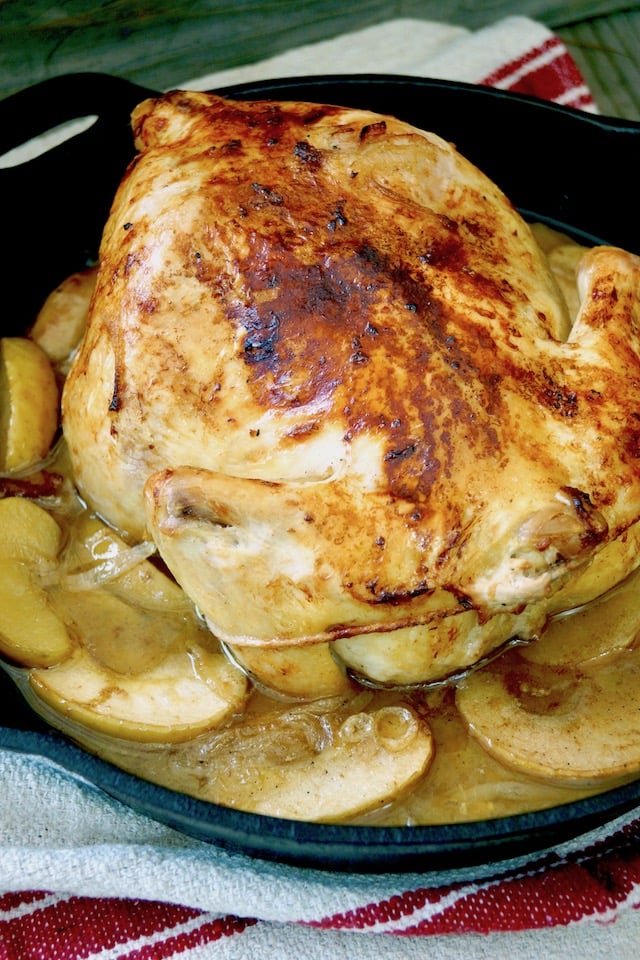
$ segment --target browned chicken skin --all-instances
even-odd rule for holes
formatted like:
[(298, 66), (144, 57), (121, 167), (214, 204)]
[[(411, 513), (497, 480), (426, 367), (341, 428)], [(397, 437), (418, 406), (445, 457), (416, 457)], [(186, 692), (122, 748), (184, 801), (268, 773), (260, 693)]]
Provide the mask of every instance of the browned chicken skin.
[(204, 94), (177, 92), (141, 104), (132, 116), (139, 155), (123, 179), (106, 228), (88, 331), (65, 386), (64, 425), (80, 490), (94, 508), (131, 538), (154, 537), (163, 558), (219, 636), (233, 645), (277, 646), (329, 642), (351, 668), (380, 683), (420, 683), (466, 667), (515, 634), (530, 636), (541, 629), (551, 610), (587, 600), (623, 577), (636, 563), (636, 524), (640, 518), (640, 260), (612, 247), (588, 253), (579, 271), (582, 305), (575, 325), (530, 229), (495, 186), (442, 139), (394, 119), (352, 109), (296, 103), (235, 103)]

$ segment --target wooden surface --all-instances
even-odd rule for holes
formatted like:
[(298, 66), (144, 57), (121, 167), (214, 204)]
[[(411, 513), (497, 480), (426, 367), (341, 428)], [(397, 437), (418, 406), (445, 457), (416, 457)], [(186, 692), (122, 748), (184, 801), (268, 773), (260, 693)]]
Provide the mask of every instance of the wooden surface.
[(557, 30), (585, 77), (603, 114), (640, 121), (640, 4), (631, 9), (620, 11), (591, 20), (582, 20)]
[(527, 15), (547, 24), (563, 38), (583, 72), (603, 113), (640, 120), (640, 5), (617, 0), (567, 0), (563, 3), (546, 0), (495, 0), (480, 4), (472, 0), (408, 0), (393, 3), (383, 0), (285, 0), (192, 0), (187, 4), (180, 0), (103, 0), (99, 2), (68, 0), (55, 4), (41, 0), (0, 0), (0, 98), (42, 79), (64, 73), (89, 70), (112, 73), (161, 90), (186, 78), (252, 62), (301, 44), (329, 38), (343, 32), (402, 15), (455, 23), (474, 29), (511, 14)]

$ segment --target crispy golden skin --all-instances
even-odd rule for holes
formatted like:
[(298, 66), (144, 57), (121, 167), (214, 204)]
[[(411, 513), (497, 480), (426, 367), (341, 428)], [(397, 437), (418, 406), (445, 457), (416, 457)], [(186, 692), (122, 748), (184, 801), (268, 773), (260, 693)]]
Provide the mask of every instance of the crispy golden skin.
[[(382, 682), (401, 683), (431, 679), (473, 663), (515, 633), (529, 636), (543, 626), (552, 597), (580, 574), (580, 600), (602, 588), (602, 570), (592, 581), (580, 571), (640, 519), (640, 342), (638, 334), (640, 260), (612, 247), (589, 252), (580, 269), (582, 308), (572, 329), (563, 298), (528, 227), (495, 185), (440, 138), (394, 119), (356, 110), (299, 103), (236, 103), (206, 94), (175, 92), (140, 104), (132, 117), (139, 154), (120, 185), (103, 238), (100, 270), (87, 332), (63, 392), (64, 426), (80, 491), (105, 518), (133, 538), (152, 535), (168, 565), (219, 635), (232, 644), (275, 645), (331, 641), (353, 668)], [(606, 578), (615, 583), (636, 563), (636, 551), (616, 549)]]

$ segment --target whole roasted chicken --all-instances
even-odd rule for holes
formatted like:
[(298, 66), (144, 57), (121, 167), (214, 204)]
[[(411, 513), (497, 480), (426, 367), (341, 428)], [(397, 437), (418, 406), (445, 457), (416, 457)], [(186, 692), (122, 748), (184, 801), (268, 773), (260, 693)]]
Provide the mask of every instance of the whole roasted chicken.
[(99, 274), (87, 331), (64, 388), (63, 423), (80, 492), (97, 512), (132, 540), (152, 537), (161, 556), (218, 636), (236, 652), (283, 653), (323, 643), (356, 674), (375, 684), (414, 684), (457, 673), (515, 637), (530, 638), (558, 611), (588, 601), (622, 579), (640, 560), (640, 259), (605, 246), (586, 253), (579, 268), (580, 309), (574, 323), (530, 228), (496, 186), (441, 138), (386, 115), (299, 102), (232, 102), (213, 95), (177, 91), (139, 104), (132, 116), (138, 154), (118, 189), (102, 242)]

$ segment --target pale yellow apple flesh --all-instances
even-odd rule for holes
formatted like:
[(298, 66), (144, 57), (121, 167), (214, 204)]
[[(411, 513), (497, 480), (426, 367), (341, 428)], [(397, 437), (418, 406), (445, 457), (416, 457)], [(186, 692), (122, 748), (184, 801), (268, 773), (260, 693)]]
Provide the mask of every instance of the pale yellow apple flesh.
[(570, 614), (557, 617), (536, 642), (522, 648), (521, 655), (524, 660), (534, 664), (546, 664), (550, 666), (579, 667), (597, 667), (598, 662), (628, 649), (634, 645), (640, 630), (640, 614), (638, 601), (640, 585), (640, 573), (635, 572), (601, 598)]
[(148, 560), (139, 560), (138, 548), (130, 548), (99, 519), (81, 513), (73, 524), (67, 519), (67, 539), (64, 545), (61, 528), (48, 512), (31, 501), (17, 497), (0, 500), (0, 652), (13, 661), (31, 669), (28, 676), (35, 695), (62, 715), (116, 737), (169, 742), (193, 736), (212, 728), (243, 707), (249, 686), (245, 675), (226, 658), (178, 586)]
[(59, 662), (68, 656), (73, 647), (65, 625), (51, 608), (46, 594), (29, 568), (20, 562), (0, 558), (0, 654), (26, 666), (46, 667)]
[(591, 673), (531, 664), (510, 654), (499, 666), (478, 672), (458, 688), (456, 703), (471, 732), (491, 754), (501, 762), (537, 778), (550, 779), (568, 785), (583, 783), (594, 784), (622, 779), (640, 773), (640, 655), (625, 653)]
[(229, 654), (256, 684), (276, 693), (295, 699), (310, 700), (346, 694), (354, 688), (354, 684), (333, 656), (329, 642), (301, 647), (290, 647), (265, 649), (228, 645)]
[(33, 341), (19, 337), (0, 337), (0, 471), (15, 472), (25, 469), (43, 459), (49, 451), (58, 427), (58, 387), (53, 369), (45, 352)]
[(64, 623), (53, 609), (43, 585), (47, 576), (54, 567), (62, 541), (62, 530), (51, 515), (31, 501), (16, 497), (0, 499), (0, 653), (14, 661), (27, 666), (48, 666), (66, 658), (72, 649), (72, 643)]
[(430, 729), (412, 708), (401, 703), (373, 704), (371, 693), (355, 692), (343, 697), (280, 706), (259, 696), (251, 701), (241, 722), (187, 742), (155, 747), (151, 744), (127, 744), (98, 738), (92, 748), (127, 770), (145, 778), (219, 804), (266, 815), (308, 821), (338, 822), (371, 815), (404, 797), (428, 771), (436, 749)]
[(39, 312), (29, 335), (42, 349), (54, 364), (58, 364), (66, 360), (81, 340), (86, 325), (90, 300), (96, 283), (97, 267), (91, 267), (85, 270), (75, 273), (64, 279), (60, 285), (49, 294)]
[(384, 707), (377, 711), (353, 715), (346, 720), (333, 743), (320, 751), (288, 763), (265, 765), (255, 771), (254, 777), (233, 777), (233, 767), (216, 783), (217, 802), (277, 817), (328, 822), (348, 819), (379, 807), (400, 796), (424, 775), (432, 759), (434, 747), (431, 732), (410, 710), (400, 707)]
[(194, 643), (167, 655), (154, 667), (141, 674), (121, 673), (100, 664), (84, 648), (78, 648), (71, 657), (49, 669), (31, 669), (29, 679), (34, 693), (64, 717), (114, 737), (144, 741), (174, 742), (191, 738), (221, 723), (233, 713), (242, 709), (247, 690), (245, 678), (221, 653), (212, 652)]

